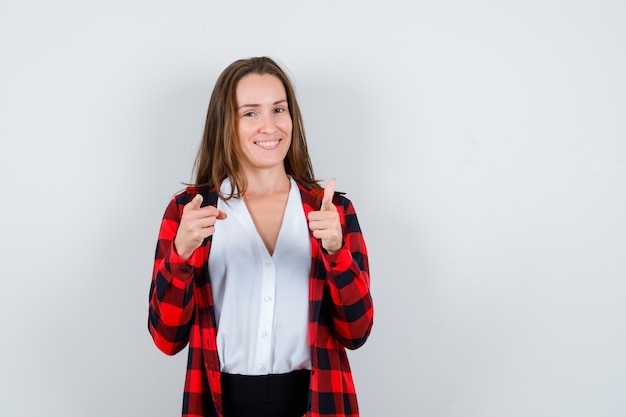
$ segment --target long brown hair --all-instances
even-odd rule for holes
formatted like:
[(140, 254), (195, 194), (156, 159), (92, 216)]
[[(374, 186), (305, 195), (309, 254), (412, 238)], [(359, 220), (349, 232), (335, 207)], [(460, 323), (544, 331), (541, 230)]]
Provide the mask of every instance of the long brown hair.
[[(203, 136), (194, 166), (196, 187), (216, 187), (221, 198), (228, 199), (243, 195), (248, 185), (239, 164), (238, 153), (236, 102), (236, 88), (239, 81), (248, 74), (268, 74), (277, 77), (282, 83), (286, 92), (289, 112), (292, 120), (292, 141), (284, 162), (286, 172), (299, 182), (310, 188), (319, 189), (320, 187), (314, 176), (312, 165), (308, 151), (302, 118), (293, 87), (287, 75), (275, 61), (267, 57), (256, 57), (252, 58), (237, 60), (224, 69), (216, 83), (210, 99)], [(223, 196), (219, 188), (221, 183), (227, 176), (238, 192), (232, 189), (229, 196)]]

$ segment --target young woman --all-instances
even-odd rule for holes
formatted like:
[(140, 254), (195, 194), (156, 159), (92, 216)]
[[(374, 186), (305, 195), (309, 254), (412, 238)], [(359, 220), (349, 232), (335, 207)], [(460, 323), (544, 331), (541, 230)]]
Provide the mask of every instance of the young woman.
[(372, 327), (373, 307), (369, 287), (368, 256), (354, 208), (349, 200), (334, 190), (334, 179), (323, 190), (314, 178), (301, 116), (292, 85), (283, 70), (272, 59), (262, 57), (238, 60), (226, 68), (217, 81), (210, 100), (204, 134), (196, 162), (195, 184), (174, 197), (167, 207), (159, 233), (149, 301), (149, 330), (157, 347), (170, 356), (189, 346), (182, 415), (190, 417), (242, 417), (359, 416), (356, 394), (345, 349), (356, 349), (366, 341)]

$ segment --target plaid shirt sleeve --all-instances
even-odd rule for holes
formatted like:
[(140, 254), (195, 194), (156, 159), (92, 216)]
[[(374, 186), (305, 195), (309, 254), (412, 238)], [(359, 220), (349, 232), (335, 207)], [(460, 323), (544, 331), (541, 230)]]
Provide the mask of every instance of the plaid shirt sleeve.
[(199, 192), (204, 197), (203, 206), (216, 203), (218, 195), (207, 189), (188, 187), (186, 191), (174, 197), (170, 202), (163, 217), (157, 243), (154, 265), (149, 297), (148, 328), (157, 347), (166, 354), (173, 355), (188, 346), (188, 359), (183, 398), (182, 417), (221, 417), (221, 389), (218, 354), (216, 345), (212, 298), (207, 273), (207, 260), (211, 242), (209, 237), (200, 247), (196, 249), (190, 259), (182, 260), (175, 251), (173, 241), (177, 233), (184, 206)]
[[(310, 320), (309, 325), (312, 366), (308, 417), (358, 417), (359, 413), (356, 392), (347, 355), (345, 350), (358, 348), (368, 339), (373, 323), (373, 305), (369, 287), (370, 281), (367, 251), (353, 205), (348, 199), (336, 192), (332, 202), (338, 210), (344, 237), (343, 247), (337, 253), (330, 255), (323, 250), (320, 242), (311, 235), (312, 253), (312, 260), (310, 294)], [(321, 193), (316, 190), (309, 190), (301, 186), (305, 214), (319, 209), (321, 202)]]
[(321, 249), (321, 257), (325, 266), (330, 298), (326, 306), (329, 311), (335, 336), (347, 349), (355, 349), (364, 344), (368, 337), (373, 323), (373, 304), (369, 288), (370, 284), (368, 257), (366, 248), (353, 204), (343, 196), (336, 194), (334, 202), (339, 212), (344, 236), (344, 243), (342, 248), (336, 253), (332, 255)]
[(184, 203), (181, 199), (188, 199), (188, 195), (180, 195), (171, 200), (164, 215), (159, 233), (150, 290), (148, 327), (155, 344), (160, 350), (169, 355), (177, 354), (188, 344), (190, 328), (194, 311), (193, 284), (193, 266), (179, 257), (174, 247), (173, 241), (177, 232)]

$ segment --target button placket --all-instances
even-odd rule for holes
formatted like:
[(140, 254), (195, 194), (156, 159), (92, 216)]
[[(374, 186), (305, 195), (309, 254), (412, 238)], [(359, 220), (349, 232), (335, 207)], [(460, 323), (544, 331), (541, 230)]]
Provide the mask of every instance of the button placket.
[(273, 302), (276, 282), (276, 272), (275, 265), (272, 259), (266, 257), (261, 260), (263, 267), (263, 274), (261, 286), (261, 301), (258, 326), (259, 331), (256, 355), (256, 365), (259, 370), (264, 373), (270, 371), (271, 343), (271, 329), (273, 328), (274, 312), (275, 306)]

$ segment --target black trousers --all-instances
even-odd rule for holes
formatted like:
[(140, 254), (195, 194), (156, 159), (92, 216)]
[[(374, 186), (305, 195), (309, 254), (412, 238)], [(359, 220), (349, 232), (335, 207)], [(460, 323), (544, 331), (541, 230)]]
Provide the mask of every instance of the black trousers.
[(307, 410), (310, 375), (310, 370), (298, 370), (285, 374), (279, 374), (256, 376), (248, 376), (222, 373), (222, 392), (224, 417), (302, 417)]

